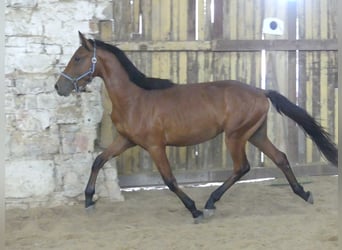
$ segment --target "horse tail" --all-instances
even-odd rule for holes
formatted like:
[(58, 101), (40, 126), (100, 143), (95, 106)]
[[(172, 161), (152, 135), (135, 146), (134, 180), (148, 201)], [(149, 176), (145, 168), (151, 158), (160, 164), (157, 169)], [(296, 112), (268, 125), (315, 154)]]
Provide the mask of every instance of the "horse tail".
[(297, 123), (305, 132), (315, 143), (323, 154), (327, 160), (337, 167), (338, 163), (338, 152), (336, 146), (330, 138), (330, 134), (324, 130), (322, 126), (311, 116), (305, 110), (291, 102), (284, 96), (277, 92), (272, 90), (265, 91), (266, 98), (268, 97), (278, 113), (285, 115)]

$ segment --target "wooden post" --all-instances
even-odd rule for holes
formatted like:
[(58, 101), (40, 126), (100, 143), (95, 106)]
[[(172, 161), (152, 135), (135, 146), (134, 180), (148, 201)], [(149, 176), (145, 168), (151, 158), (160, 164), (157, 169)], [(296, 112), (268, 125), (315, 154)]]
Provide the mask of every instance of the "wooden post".
[[(296, 82), (296, 70), (297, 64), (296, 55), (297, 51), (288, 51), (288, 97), (293, 103), (297, 103)], [(287, 140), (288, 145), (287, 147), (288, 151), (287, 153), (289, 158), (291, 162), (298, 163), (298, 129), (293, 121), (288, 120), (288, 142)], [(297, 1), (288, 1), (288, 7), (287, 12), (288, 18), (288, 40), (296, 40), (297, 24), (296, 25), (297, 15)]]

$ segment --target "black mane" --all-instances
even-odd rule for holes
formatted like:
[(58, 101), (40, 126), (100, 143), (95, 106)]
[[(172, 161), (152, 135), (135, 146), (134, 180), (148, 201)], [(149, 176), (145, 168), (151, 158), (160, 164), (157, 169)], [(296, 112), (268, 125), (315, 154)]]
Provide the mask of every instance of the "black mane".
[[(140, 87), (147, 90), (164, 89), (169, 88), (176, 84), (167, 79), (155, 78), (147, 77), (135, 67), (135, 66), (128, 58), (122, 50), (113, 45), (108, 44), (103, 42), (99, 40), (95, 40), (96, 44), (97, 47), (102, 48), (114, 54), (122, 65), (128, 74), (131, 81)], [(94, 43), (94, 41), (90, 39), (89, 38), (89, 42)]]

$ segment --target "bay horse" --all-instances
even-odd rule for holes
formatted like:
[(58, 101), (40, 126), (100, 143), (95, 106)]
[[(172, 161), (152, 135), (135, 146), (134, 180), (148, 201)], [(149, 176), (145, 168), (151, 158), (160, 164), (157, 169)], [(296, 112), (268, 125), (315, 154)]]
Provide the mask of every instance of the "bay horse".
[(309, 203), (313, 203), (312, 193), (304, 190), (297, 180), (284, 153), (277, 149), (270, 141), (267, 135), (267, 116), (270, 100), (278, 112), (287, 116), (298, 124), (315, 143), (328, 161), (337, 167), (338, 161), (338, 155), (336, 147), (327, 133), (316, 120), (303, 109), (292, 103), (284, 96), (273, 90), (263, 90), (234, 80), (230, 80), (183, 85), (175, 84), (168, 80), (147, 77), (136, 68), (123, 51), (117, 47), (98, 40), (86, 39), (84, 35), (79, 32), (81, 46), (74, 53), (55, 85), (58, 95), (67, 96), (73, 91), (80, 92), (95, 77), (102, 77), (112, 103), (112, 111), (111, 118), (117, 130), (118, 135), (110, 146), (96, 157), (91, 169), (91, 174), (85, 190), (85, 208), (95, 205), (93, 198), (97, 176), (99, 171), (109, 159), (120, 154), (129, 148), (138, 145), (148, 152), (156, 165), (164, 182), (171, 191), (175, 193), (191, 213), (196, 222), (204, 217), (203, 212), (197, 208), (194, 201), (181, 190), (171, 170), (166, 153), (166, 146), (185, 146), (197, 144), (213, 138), (224, 131), (226, 145), (230, 152), (233, 163), (233, 173), (222, 185), (212, 192), (205, 205), (205, 210), (210, 214), (215, 208), (215, 204), (229, 188), (251, 169), (246, 156), (245, 147), (248, 141), (258, 148), (267, 156), (282, 170), (294, 193)]

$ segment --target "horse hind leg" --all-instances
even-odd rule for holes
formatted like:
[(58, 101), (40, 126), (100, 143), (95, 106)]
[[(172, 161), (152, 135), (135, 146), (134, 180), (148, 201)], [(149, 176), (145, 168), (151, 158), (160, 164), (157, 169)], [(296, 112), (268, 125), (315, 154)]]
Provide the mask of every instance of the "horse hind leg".
[(302, 186), (298, 182), (292, 170), (286, 155), (275, 147), (270, 141), (267, 135), (267, 126), (266, 120), (259, 130), (257, 130), (249, 140), (252, 144), (258, 148), (266, 155), (281, 169), (290, 185), (294, 193), (309, 203), (313, 205), (313, 197), (310, 191), (306, 192)]

